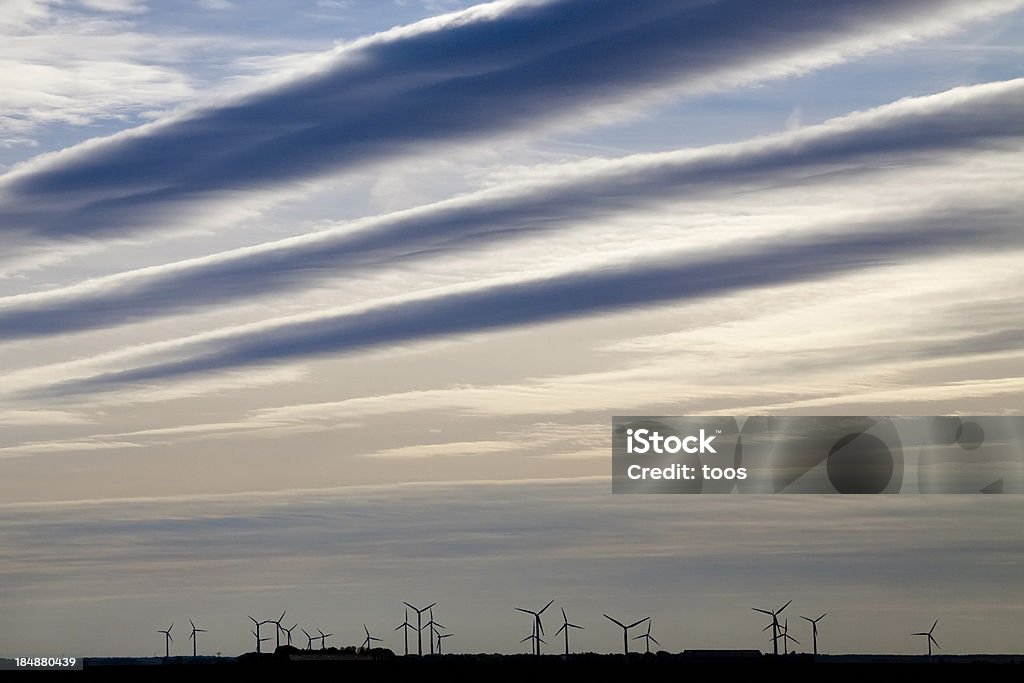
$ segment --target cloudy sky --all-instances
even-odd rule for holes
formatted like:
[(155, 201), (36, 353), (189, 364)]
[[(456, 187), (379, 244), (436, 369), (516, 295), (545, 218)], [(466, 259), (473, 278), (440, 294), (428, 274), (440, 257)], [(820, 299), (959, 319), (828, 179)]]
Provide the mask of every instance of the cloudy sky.
[(174, 0), (0, 0), (0, 571), (0, 655), (148, 655), (163, 650), (158, 629), (175, 622), (175, 650), (185, 652), (188, 618), (209, 629), (201, 649), (235, 654), (252, 648), (247, 614), (335, 632), (335, 644), (356, 643), (365, 623), (398, 650), (403, 601), (438, 604), (452, 651), (517, 651), (531, 624), (514, 607), (538, 608), (552, 598), (581, 626), (576, 647), (611, 652), (622, 642), (601, 612), (633, 621), (649, 614), (665, 648), (771, 647), (751, 609), (794, 601), (789, 618), (829, 611), (820, 646), (830, 652), (920, 652), (923, 643), (909, 635), (936, 620), (943, 652), (1022, 651), (1024, 540), (1020, 497), (612, 496), (609, 476), (611, 415), (851, 414), (856, 415), (1019, 414), (1024, 403), (1024, 196), (1024, 2), (1017, 0), (505, 0), (484, 4), (455, 0)]

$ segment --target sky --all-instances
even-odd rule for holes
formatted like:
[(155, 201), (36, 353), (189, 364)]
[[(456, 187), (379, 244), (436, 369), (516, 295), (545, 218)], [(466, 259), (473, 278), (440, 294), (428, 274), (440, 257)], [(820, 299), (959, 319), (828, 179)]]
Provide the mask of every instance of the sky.
[(405, 601), (429, 605), (452, 634), (446, 652), (525, 652), (530, 620), (516, 610), (555, 601), (545, 625), (553, 633), (564, 609), (575, 624), (573, 649), (616, 652), (621, 633), (600, 614), (651, 621), (664, 648), (772, 648), (754, 608), (784, 605), (803, 647), (811, 636), (799, 616), (827, 613), (818, 641), (823, 652), (919, 653), (931, 621), (943, 653), (1021, 652), (1024, 614), (1020, 496), (668, 496), (611, 494), (612, 415), (1018, 415), (1024, 403), (1024, 196), (1024, 2), (1017, 0), (687, 0), (311, 1), (0, 0), (0, 576), (0, 655), (149, 656), (163, 651), (162, 629), (174, 622), (172, 653), (189, 653), (188, 619), (204, 628), (200, 650), (235, 654), (254, 649), (247, 615), (333, 632), (336, 646), (361, 642), (363, 624), (397, 651)]

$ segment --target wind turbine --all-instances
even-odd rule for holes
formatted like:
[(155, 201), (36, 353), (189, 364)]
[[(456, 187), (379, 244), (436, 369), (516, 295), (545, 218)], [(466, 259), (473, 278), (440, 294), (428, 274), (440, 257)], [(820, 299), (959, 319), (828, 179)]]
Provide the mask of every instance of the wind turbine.
[(772, 631), (773, 651), (775, 655), (778, 655), (778, 643), (780, 625), (777, 616), (793, 601), (791, 600), (777, 610), (772, 611), (756, 608), (750, 608), (754, 611), (768, 615), (772, 617), (772, 621), (771, 625)]
[(403, 602), (403, 604), (417, 612), (417, 625), (416, 629), (418, 634), (417, 641), (418, 650), (417, 648), (418, 656), (422, 656), (422, 620), (421, 618), (423, 613), (437, 604), (436, 602), (431, 604), (424, 608), (419, 609), (407, 602)]
[(307, 650), (312, 650), (312, 640), (313, 642), (314, 637), (310, 636), (310, 634), (303, 629), (300, 629), (307, 638)]
[(439, 656), (442, 655), (442, 643), (444, 638), (452, 637), (455, 634), (450, 633), (446, 634), (437, 634), (437, 653)]
[(924, 632), (914, 633), (911, 635), (920, 636), (924, 636), (927, 638), (928, 646), (928, 656), (932, 656), (932, 644), (934, 643), (935, 647), (937, 648), (941, 647), (939, 645), (932, 635), (934, 630), (937, 625), (938, 620), (935, 620), (932, 627), (928, 632)]
[(562, 611), (564, 623), (556, 633), (556, 637), (559, 633), (564, 631), (565, 651), (566, 656), (570, 655), (569, 648), (569, 629), (574, 628), (583, 630), (583, 627), (570, 623), (567, 618), (564, 608), (560, 611)]
[(282, 626), (282, 622), (286, 613), (286, 611), (281, 614), (278, 620), (268, 620), (267, 623), (275, 624), (276, 648), (280, 648), (280, 633), (284, 630)]
[(260, 638), (261, 626), (268, 623), (272, 623), (267, 620), (262, 621), (258, 621), (250, 616), (248, 618), (254, 623), (257, 636), (257, 652), (261, 651), (260, 650), (259, 646)]
[(540, 644), (543, 642), (540, 636), (544, 635), (543, 624), (542, 626), (541, 614), (554, 602), (551, 599), (541, 610), (537, 611), (528, 610), (523, 608), (516, 608), (516, 610), (532, 615), (534, 618), (534, 625), (533, 630), (534, 636), (535, 654), (539, 656), (541, 652)]
[(197, 657), (197, 639), (196, 634), (200, 632), (206, 632), (206, 630), (204, 629), (197, 628), (194, 623), (191, 619), (189, 619), (192, 630), (191, 634), (189, 639), (193, 641), (193, 657)]
[(629, 652), (628, 649), (628, 633), (629, 629), (633, 628), (649, 620), (651, 617), (646, 617), (630, 624), (626, 625), (611, 617), (604, 613), (605, 617), (623, 629), (624, 654), (628, 657)]
[(647, 625), (647, 632), (638, 636), (634, 637), (634, 639), (645, 639), (646, 645), (646, 654), (650, 654), (650, 644), (653, 640), (653, 642), (660, 647), (661, 644), (651, 635), (651, 631), (652, 621), (648, 618)]
[(784, 644), (784, 653), (790, 652), (789, 647), (789, 641), (791, 640), (797, 644), (801, 644), (797, 639), (793, 637), (788, 635), (788, 617), (783, 624), (782, 631), (782, 636)]
[(445, 627), (441, 624), (435, 621), (433, 616), (432, 607), (429, 611), (429, 616), (430, 618), (428, 622), (425, 626), (428, 627), (430, 640), (430, 654), (434, 655), (434, 639), (439, 633), (436, 628), (444, 629)]
[(528, 641), (531, 641), (531, 654), (535, 654), (539, 646), (535, 643), (538, 641), (546, 645), (547, 643), (541, 638), (536, 633), (535, 629), (532, 629), (530, 634), (525, 637), (521, 639), (520, 643)]
[(828, 614), (824, 613), (816, 619), (811, 619), (801, 615), (801, 618), (811, 623), (812, 627), (813, 653), (816, 657), (818, 653), (817, 642), (818, 628), (816, 624)]
[(366, 637), (363, 643), (362, 647), (364, 650), (368, 650), (372, 647), (372, 642), (375, 641), (380, 642), (381, 639), (374, 637), (372, 637), (365, 624), (363, 624), (364, 630), (366, 634)]
[(261, 643), (270, 639), (269, 637), (260, 637), (258, 630), (252, 630), (251, 632), (256, 640), (257, 649), (256, 650), (257, 654), (261, 654)]
[(171, 635), (171, 631), (173, 628), (173, 622), (170, 627), (166, 630), (157, 630), (165, 635), (165, 658), (169, 658), (169, 643), (174, 641)]
[(292, 631), (297, 627), (297, 623), (292, 626), (293, 627), (287, 628), (282, 628), (281, 630), (286, 633), (286, 644), (291, 647), (292, 643)]
[(327, 637), (333, 636), (333, 633), (327, 633), (325, 634), (322, 630), (318, 628), (318, 632), (320, 633), (321, 645), (321, 650), (325, 650), (326, 648), (325, 642)]
[(401, 624), (394, 629), (396, 631), (403, 628), (404, 636), (404, 655), (408, 657), (408, 630), (415, 627), (408, 623), (408, 609), (406, 609), (405, 614), (405, 618), (402, 624)]

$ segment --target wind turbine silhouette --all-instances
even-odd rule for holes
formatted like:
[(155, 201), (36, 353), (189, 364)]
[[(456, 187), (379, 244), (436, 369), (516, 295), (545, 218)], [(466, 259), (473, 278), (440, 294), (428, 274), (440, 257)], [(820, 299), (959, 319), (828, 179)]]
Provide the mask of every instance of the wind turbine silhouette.
[(534, 616), (534, 625), (533, 630), (535, 650), (534, 654), (541, 655), (541, 649), (540, 645), (544, 642), (541, 638), (544, 633), (541, 617), (541, 614), (554, 602), (551, 600), (539, 611), (534, 611), (522, 608), (514, 608), (517, 610)]
[(261, 642), (260, 638), (261, 626), (271, 622), (267, 620), (262, 621), (258, 621), (250, 616), (248, 618), (254, 623), (257, 641), (257, 653), (261, 652), (259, 644)]
[(770, 625), (772, 629), (773, 651), (775, 655), (778, 655), (778, 642), (780, 625), (777, 616), (793, 601), (791, 600), (777, 610), (771, 611), (758, 608), (750, 608), (754, 611), (768, 615), (772, 617), (772, 621)]
[(364, 630), (366, 634), (366, 638), (363, 642), (362, 648), (365, 650), (369, 650), (372, 646), (372, 642), (375, 641), (380, 642), (381, 639), (374, 637), (372, 637), (365, 624), (363, 624)]
[(256, 650), (257, 654), (261, 654), (261, 643), (270, 639), (269, 637), (260, 637), (258, 630), (252, 630), (251, 632), (256, 640), (257, 649)]
[(445, 627), (441, 624), (435, 621), (433, 616), (432, 607), (429, 611), (429, 616), (430, 618), (428, 622), (425, 626), (428, 627), (430, 640), (430, 654), (434, 655), (434, 639), (439, 633), (436, 628), (444, 629)]
[(653, 642), (660, 647), (660, 643), (651, 635), (651, 631), (652, 621), (648, 618), (647, 625), (647, 632), (638, 636), (634, 637), (634, 639), (645, 639), (646, 647), (646, 654), (650, 654), (650, 644), (653, 640)]
[(312, 642), (314, 638), (307, 632), (303, 629), (300, 629), (307, 638), (307, 650), (312, 650)]
[(286, 632), (286, 644), (291, 647), (292, 643), (292, 631), (297, 627), (297, 623), (292, 626), (293, 627), (287, 628), (282, 627), (282, 631)]
[(927, 632), (921, 632), (910, 634), (917, 636), (924, 636), (927, 638), (928, 646), (928, 656), (932, 656), (932, 644), (934, 643), (935, 647), (939, 649), (939, 645), (932, 635), (934, 630), (937, 625), (938, 620), (935, 620), (931, 629)]
[(651, 617), (645, 617), (642, 619), (627, 625), (613, 618), (606, 614), (604, 614), (605, 618), (611, 621), (623, 629), (624, 654), (628, 657), (629, 652), (628, 649), (628, 633), (629, 629), (633, 628), (649, 620)]
[(402, 603), (417, 613), (417, 652), (418, 656), (422, 656), (422, 620), (421, 618), (423, 613), (437, 604), (436, 602), (431, 604), (424, 608), (420, 609), (407, 602)]
[(818, 654), (817, 641), (818, 630), (817, 623), (827, 615), (827, 611), (815, 619), (812, 619), (801, 615), (801, 618), (811, 623), (812, 627), (813, 653), (815, 656)]
[(170, 627), (166, 630), (157, 630), (165, 635), (165, 658), (169, 658), (169, 643), (174, 641), (171, 635), (171, 631), (173, 628), (173, 622)]
[(405, 611), (405, 618), (402, 624), (401, 624), (394, 629), (396, 631), (403, 628), (404, 636), (404, 655), (408, 657), (408, 630), (411, 628), (416, 629), (412, 625), (408, 623), (408, 608)]
[(321, 645), (321, 650), (325, 650), (326, 648), (325, 642), (327, 637), (333, 636), (333, 633), (327, 633), (325, 634), (322, 630), (318, 628), (318, 632), (320, 633)]
[(564, 623), (556, 632), (556, 636), (560, 633), (564, 631), (565, 653), (566, 657), (570, 654), (569, 649), (569, 629), (574, 628), (584, 630), (583, 627), (570, 623), (567, 618), (564, 608), (560, 610), (562, 611)]
[(193, 641), (193, 657), (197, 657), (197, 638), (196, 634), (200, 632), (206, 632), (206, 630), (204, 629), (197, 628), (194, 623), (190, 618), (189, 621), (192, 628), (192, 631), (189, 639)]
[(286, 611), (281, 614), (278, 620), (268, 620), (267, 623), (275, 624), (276, 648), (280, 648), (280, 633), (284, 630), (282, 626), (282, 622), (286, 613)]
[(442, 643), (444, 638), (448, 638), (453, 636), (455, 634), (450, 633), (446, 634), (437, 634), (437, 653), (439, 656), (442, 655)]
[(790, 652), (789, 647), (789, 641), (791, 640), (797, 644), (801, 644), (797, 639), (793, 637), (788, 635), (788, 617), (783, 624), (782, 631), (782, 636), (784, 644), (784, 653)]
[(529, 635), (521, 639), (520, 643), (528, 641), (531, 641), (531, 654), (536, 654), (538, 646), (535, 641), (538, 641), (546, 645), (547, 643), (541, 638), (536, 634), (536, 630), (534, 627)]

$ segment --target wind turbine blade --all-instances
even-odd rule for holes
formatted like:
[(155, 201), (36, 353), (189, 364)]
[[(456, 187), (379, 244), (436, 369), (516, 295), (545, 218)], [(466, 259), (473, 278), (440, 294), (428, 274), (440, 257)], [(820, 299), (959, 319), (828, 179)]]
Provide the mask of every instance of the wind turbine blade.
[(537, 617), (537, 613), (531, 611), (523, 608), (520, 608), (516, 607), (515, 609), (524, 613), (530, 614)]
[(403, 604), (404, 604), (415, 611), (418, 611), (414, 606), (407, 602), (404, 602), (403, 600)]
[(534, 637), (533, 634), (531, 634), (526, 637), (522, 638), (520, 642), (527, 642), (525, 641), (530, 640)]
[(437, 603), (435, 602), (427, 606), (429, 607), (424, 608), (424, 611), (431, 609), (434, 605), (435, 607)]
[(195, 631), (193, 631), (190, 635), (188, 639), (191, 640), (193, 640), (195, 636)]
[(771, 616), (773, 615), (772, 612), (763, 609), (755, 608), (750, 608), (754, 611), (765, 614)]
[(644, 618), (633, 623), (626, 627), (624, 627), (628, 629), (637, 626), (650, 619), (650, 617), (644, 617)]
[(761, 630), (764, 631), (765, 631), (774, 626), (774, 624), (772, 623), (770, 623)]
[(567, 617), (564, 608), (561, 608), (561, 611), (563, 615), (563, 619), (566, 623), (567, 621)]
[(640, 635), (633, 637), (634, 640), (647, 638), (649, 636), (646, 634), (640, 634)]
[(652, 636), (649, 636), (651, 641), (660, 646), (661, 645), (659, 641), (657, 641), (657, 639)]
[(538, 612), (538, 614), (542, 614), (545, 610), (553, 604), (553, 599), (546, 604), (544, 608)]
[(815, 620), (814, 620), (802, 615), (800, 615), (800, 618), (812, 623), (814, 623)]
[(929, 638), (931, 641), (935, 646), (937, 648), (941, 649), (938, 643), (934, 638), (929, 635)]
[(310, 637), (310, 634), (303, 629), (300, 629), (304, 635), (305, 634), (308, 637)]
[(787, 635), (788, 639), (796, 643), (796, 644), (800, 644), (800, 641), (793, 637)]
[(603, 616), (623, 628), (626, 628), (624, 624), (623, 624), (617, 620), (611, 617), (606, 614), (603, 615)]
[(932, 633), (937, 625), (938, 621), (938, 619), (937, 618), (933, 624), (933, 625), (929, 631), (929, 633)]
[(777, 610), (776, 614), (780, 614), (783, 611), (791, 604), (792, 600), (790, 600), (778, 610)]
[(920, 632), (916, 633), (912, 633), (911, 635), (916, 636), (926, 636), (931, 635), (925, 632)]
[(584, 630), (584, 627), (583, 627), (573, 624), (569, 623), (571, 624), (567, 624), (568, 627), (577, 629)]
[(568, 624), (563, 624), (556, 632), (555, 634), (556, 636), (562, 632), (564, 630), (565, 630)]
[(189, 618), (189, 622), (192, 628), (195, 629), (195, 625), (194, 622), (190, 619)]
[(828, 612), (824, 613), (815, 620), (816, 621), (818, 621), (824, 618), (827, 614), (827, 613)]

